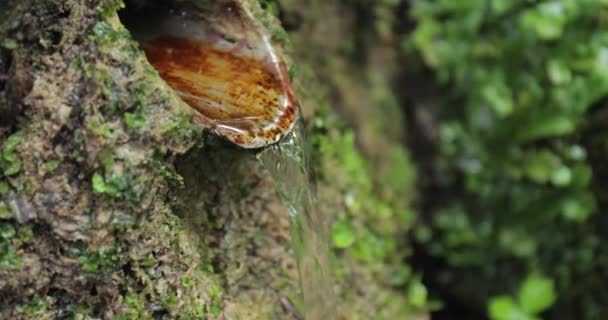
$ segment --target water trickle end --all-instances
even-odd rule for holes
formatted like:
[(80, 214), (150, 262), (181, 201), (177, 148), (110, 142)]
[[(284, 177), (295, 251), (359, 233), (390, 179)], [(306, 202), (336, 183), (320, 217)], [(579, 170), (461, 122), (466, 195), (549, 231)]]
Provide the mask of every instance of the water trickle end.
[(334, 294), (334, 282), (330, 265), (329, 226), (328, 222), (318, 209), (317, 204), (314, 181), (311, 177), (310, 161), (302, 123), (298, 120), (293, 131), (277, 144), (268, 147), (258, 154), (258, 158), (271, 175), (274, 181), (279, 196), (287, 209), (290, 216), (292, 242), (298, 265), (301, 287), (305, 309), (303, 312), (307, 320), (327, 320), (334, 319), (336, 314), (336, 298)]

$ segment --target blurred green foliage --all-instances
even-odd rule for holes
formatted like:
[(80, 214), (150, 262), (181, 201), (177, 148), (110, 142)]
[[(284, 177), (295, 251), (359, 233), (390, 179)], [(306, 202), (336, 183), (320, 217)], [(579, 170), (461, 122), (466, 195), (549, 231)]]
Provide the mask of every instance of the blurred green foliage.
[[(399, 242), (401, 230), (411, 224), (413, 212), (410, 208), (411, 197), (395, 196), (410, 193), (415, 177), (415, 170), (407, 152), (398, 145), (388, 153), (386, 168), (378, 169), (358, 151), (355, 142), (355, 133), (344, 126), (334, 113), (330, 113), (324, 106), (310, 128), (313, 157), (318, 164), (318, 178), (322, 181), (331, 181), (337, 190), (343, 212), (337, 212), (331, 231), (331, 236), (335, 257), (333, 261), (334, 272), (338, 283), (342, 284), (339, 295), (342, 302), (353, 306), (354, 314), (343, 315), (347, 319), (354, 319), (355, 315), (364, 319), (397, 319), (413, 317), (436, 307), (438, 303), (430, 298), (427, 288), (422, 284), (420, 274), (414, 273), (409, 265), (403, 263), (410, 253), (409, 244)], [(388, 183), (376, 184), (374, 177), (379, 178)], [(358, 282), (369, 278), (370, 282)], [(385, 179), (390, 176), (396, 179)], [(365, 287), (357, 287), (364, 283)]]
[(504, 295), (493, 297), (490, 301), (488, 310), (491, 320), (531, 320), (538, 319), (537, 314), (545, 310), (554, 303), (556, 296), (553, 281), (536, 274), (532, 274), (524, 281), (518, 292), (516, 299), (510, 296)]
[[(608, 251), (599, 245), (604, 236), (602, 218), (598, 213), (604, 194), (594, 186), (594, 170), (603, 164), (591, 162), (587, 137), (596, 135), (589, 130), (608, 90), (608, 0), (559, 0), (543, 1), (521, 0), (416, 0), (410, 12), (418, 23), (415, 31), (404, 43), (405, 49), (415, 48), (447, 93), (439, 98), (443, 116), (438, 130), (439, 154), (434, 165), (438, 174), (436, 182), (446, 194), (437, 197), (441, 209), (433, 215), (433, 219), (416, 232), (418, 239), (433, 256), (443, 259), (452, 275), (443, 284), (462, 294), (457, 287), (465, 285), (474, 293), (470, 299), (480, 308), (487, 302), (487, 294), (494, 295), (514, 290), (513, 285), (538, 272), (554, 279), (559, 300), (549, 312), (551, 319), (600, 319), (608, 317), (608, 298), (602, 287), (608, 273)], [(529, 278), (524, 284), (517, 303), (513, 300), (492, 300), (491, 310), (519, 310), (532, 317), (547, 305), (530, 305), (525, 291)], [(492, 313), (493, 319), (516, 319), (497, 315)]]

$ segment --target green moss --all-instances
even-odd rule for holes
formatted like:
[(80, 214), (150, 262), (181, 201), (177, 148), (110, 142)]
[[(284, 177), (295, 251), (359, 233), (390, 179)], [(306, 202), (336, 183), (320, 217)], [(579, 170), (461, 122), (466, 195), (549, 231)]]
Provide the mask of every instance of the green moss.
[(43, 168), (45, 172), (50, 173), (54, 172), (59, 166), (59, 161), (55, 160), (51, 160), (44, 163)]
[(375, 293), (361, 298), (344, 287), (340, 299), (348, 302), (350, 311), (356, 314), (363, 308), (378, 315), (373, 319), (396, 318), (406, 318), (436, 307), (437, 303), (429, 299), (427, 289), (422, 283), (419, 275), (413, 274), (411, 267), (404, 263), (410, 249), (399, 234), (409, 228), (415, 216), (411, 208), (411, 191), (415, 182), (415, 170), (407, 152), (397, 144), (387, 144), (380, 166), (371, 162), (357, 149), (354, 132), (344, 128), (339, 119), (332, 117), (329, 111), (321, 109), (317, 117), (313, 120), (310, 135), (314, 150), (314, 162), (319, 163), (321, 179), (340, 191), (343, 197), (344, 210), (336, 217), (332, 230), (333, 245), (336, 250), (335, 272), (340, 282), (347, 283), (349, 278), (369, 279), (370, 283), (365, 284), (365, 290)]
[(222, 312), (222, 308), (221, 303), (217, 302), (212, 303), (209, 310), (210, 314), (214, 316), (214, 317), (218, 317), (221, 313)]
[(278, 16), (280, 11), (280, 4), (275, 0), (259, 0), (260, 6), (270, 14), (274, 16)]
[(412, 306), (416, 308), (424, 308), (428, 303), (428, 290), (421, 282), (417, 281), (418, 282), (413, 282), (409, 285), (407, 297), (408, 297), (408, 303)]
[(11, 239), (16, 235), (16, 231), (12, 224), (8, 223), (2, 223), (4, 224), (0, 224), (0, 238), (7, 240), (8, 238), (9, 240)]
[(176, 293), (175, 292), (166, 293), (162, 300), (163, 304), (164, 307), (168, 310), (173, 310), (176, 306), (177, 300), (178, 298)]
[(34, 234), (32, 229), (31, 226), (20, 226), (17, 230), (17, 235), (20, 240), (25, 244), (29, 243), (34, 238)]
[(123, 306), (121, 312), (115, 319), (120, 320), (143, 320), (152, 319), (152, 317), (147, 310), (146, 303), (147, 302), (144, 294), (130, 293), (124, 297)]
[(356, 237), (353, 228), (347, 220), (343, 216), (343, 218), (337, 221), (333, 226), (332, 235), (334, 246), (339, 249), (344, 249), (350, 247), (355, 241)]
[(85, 250), (73, 249), (73, 253), (81, 264), (83, 271), (88, 272), (110, 272), (116, 269), (120, 264), (123, 248), (119, 245), (117, 245), (112, 247), (95, 250)]
[[(373, 300), (364, 302), (379, 308), (385, 304), (390, 304), (396, 308), (392, 316), (404, 317), (415, 311), (431, 308), (435, 303), (428, 300), (426, 289), (418, 277), (413, 276), (409, 267), (403, 264), (405, 250), (398, 245), (398, 229), (407, 227), (412, 220), (413, 214), (407, 211), (409, 207), (408, 198), (404, 198), (401, 191), (411, 189), (414, 178), (411, 162), (405, 152), (396, 147), (392, 155), (381, 170), (376, 172), (376, 177), (385, 177), (383, 188), (378, 188), (372, 179), (371, 164), (360, 154), (355, 145), (353, 132), (347, 130), (339, 135), (313, 135), (317, 146), (323, 174), (341, 189), (345, 196), (344, 201), (346, 211), (337, 218), (332, 231), (333, 242), (340, 260), (336, 273), (342, 280), (354, 265), (368, 273), (379, 283), (391, 283), (395, 288), (381, 286), (375, 289), (391, 293), (381, 300)], [(350, 299), (350, 293), (345, 292), (343, 299)], [(403, 287), (410, 288), (403, 292), (395, 287)]]
[(74, 150), (70, 155), (70, 158), (76, 162), (79, 163), (83, 163), (85, 159), (85, 157), (82, 151), (78, 150)]
[(9, 190), (9, 187), (7, 183), (5, 182), (1, 182), (0, 180), (0, 195), (1, 195), (5, 193)]
[(22, 261), (15, 250), (10, 240), (5, 239), (0, 241), (0, 270), (5, 269), (19, 269), (22, 265)]
[(14, 227), (11, 223), (0, 223), (0, 269), (17, 269), (22, 266), (22, 262), (13, 244), (13, 239), (17, 233)]
[[(221, 313), (223, 308), (222, 309), (223, 294), (224, 296), (223, 290), (216, 276), (212, 274), (209, 274), (210, 278), (214, 280), (211, 283), (207, 288), (207, 294), (212, 300), (206, 305), (204, 313), (212, 315), (217, 318)], [(200, 310), (196, 313), (200, 313)], [(207, 273), (206, 271), (203, 272)]]
[(120, 0), (102, 0), (96, 8), (96, 11), (100, 14), (103, 19), (109, 19), (120, 9), (124, 8), (125, 6), (124, 1)]
[(79, 57), (73, 61), (73, 67), (75, 67), (81, 70), (87, 78), (91, 78), (93, 74), (93, 68), (90, 64), (85, 61), (83, 57)]
[(15, 39), (7, 38), (6, 38), (3, 43), (2, 46), (7, 49), (13, 50), (16, 49), (18, 44), (16, 40)]
[(99, 157), (99, 159), (105, 171), (111, 171), (115, 163), (113, 152), (111, 148), (105, 148), (100, 152)]
[(20, 130), (6, 139), (3, 146), (2, 151), (0, 155), (0, 168), (3, 171), (4, 175), (9, 176), (17, 174), (21, 168), (21, 161), (15, 152), (17, 148), (21, 141), (23, 134)]
[(108, 170), (105, 176), (97, 172), (93, 176), (91, 182), (94, 193), (100, 195), (105, 194), (116, 199), (127, 200), (131, 202), (131, 204), (136, 204), (141, 198), (147, 189), (148, 188), (147, 184), (151, 178), (143, 175), (135, 176), (129, 172), (122, 175), (115, 174), (113, 170)]
[[(92, 178), (92, 183), (93, 191), (97, 194), (107, 194), (112, 197), (116, 198), (120, 196), (120, 192), (119, 185), (110, 181), (106, 181), (100, 173), (96, 172)], [(120, 184), (120, 186), (125, 187), (124, 184)]]
[(9, 206), (4, 201), (0, 201), (0, 220), (6, 219), (10, 219), (14, 217), (14, 215)]
[(264, 27), (271, 36), (273, 40), (284, 48), (288, 48), (290, 43), (290, 38), (286, 31), (277, 22), (276, 18), (280, 11), (280, 5), (279, 1), (273, 0), (257, 0), (258, 3), (263, 10), (259, 10), (254, 8), (253, 13), (255, 17)]
[(131, 113), (132, 112), (128, 112), (124, 114), (124, 120), (127, 126), (133, 129), (141, 129), (144, 125), (146, 121), (147, 115), (144, 108), (138, 108), (135, 112)]
[(88, 128), (94, 135), (105, 138), (109, 140), (115, 139), (117, 134), (117, 129), (115, 125), (111, 123), (104, 123), (102, 119), (94, 118), (88, 123)]
[(151, 255), (150, 255), (146, 257), (145, 257), (139, 261), (140, 264), (145, 267), (149, 267), (153, 266), (157, 264), (157, 261), (155, 257)]
[(79, 320), (92, 320), (94, 319), (93, 315), (95, 314), (90, 306), (88, 306), (80, 304), (71, 304), (66, 308), (69, 313), (71, 317), (70, 319)]
[(18, 306), (15, 309), (16, 313), (25, 316), (31, 317), (44, 315), (49, 307), (49, 298), (41, 298), (37, 296), (29, 302)]
[(170, 182), (173, 183), (177, 183), (181, 178), (179, 175), (175, 170), (175, 169), (169, 166), (164, 162), (160, 160), (155, 160), (153, 163), (155, 169)]
[(93, 28), (93, 32), (90, 39), (103, 47), (109, 47), (117, 44), (120, 39), (130, 38), (130, 34), (125, 28), (121, 26), (117, 27), (109, 22), (105, 21), (99, 21)]

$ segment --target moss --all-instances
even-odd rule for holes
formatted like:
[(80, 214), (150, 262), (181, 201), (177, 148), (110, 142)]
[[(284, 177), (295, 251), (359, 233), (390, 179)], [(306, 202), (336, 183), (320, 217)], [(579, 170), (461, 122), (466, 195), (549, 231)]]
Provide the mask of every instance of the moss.
[(76, 248), (72, 250), (75, 256), (76, 256), (82, 267), (83, 271), (88, 272), (111, 272), (120, 266), (123, 248), (119, 245), (116, 245), (108, 248), (102, 248), (95, 250), (80, 250)]
[(6, 193), (9, 189), (9, 185), (5, 182), (0, 182), (0, 195), (2, 195)]
[(220, 313), (221, 315), (222, 309), (221, 304), (217, 302), (213, 302), (215, 303), (212, 303), (209, 311), (211, 315), (212, 315), (215, 317), (219, 317)]
[(11, 176), (16, 174), (20, 171), (21, 167), (21, 161), (15, 152), (21, 141), (22, 137), (22, 132), (18, 131), (6, 139), (3, 145), (1, 154), (0, 155), (0, 169), (2, 169), (5, 176)]
[(14, 248), (9, 240), (3, 239), (5, 240), (0, 241), (0, 270), (5, 269), (18, 269), (22, 267), (22, 261), (16, 252)]
[(91, 40), (99, 44), (103, 48), (107, 48), (118, 43), (119, 40), (131, 37), (127, 29), (122, 26), (118, 25), (114, 25), (110, 22), (106, 21), (100, 21), (96, 24), (95, 24), (92, 31)]
[(11, 239), (16, 235), (16, 231), (12, 224), (6, 223), (2, 223), (4, 224), (0, 224), (0, 238), (5, 239)]
[(44, 171), (48, 173), (51, 173), (56, 170), (59, 166), (59, 162), (56, 160), (50, 160), (46, 162), (45, 161), (43, 168)]
[(22, 267), (22, 261), (18, 253), (13, 241), (17, 234), (17, 232), (13, 224), (7, 222), (5, 223), (0, 223), (0, 269), (17, 269)]
[(350, 247), (354, 243), (356, 239), (355, 232), (352, 225), (348, 221), (345, 216), (334, 223), (332, 231), (333, 244), (335, 248), (340, 249), (344, 249)]
[(10, 219), (14, 217), (14, 216), (9, 206), (4, 201), (0, 201), (0, 220)]
[(71, 316), (71, 319), (78, 320), (92, 320), (94, 319), (93, 315), (94, 313), (91, 307), (85, 305), (79, 304), (72, 304), (66, 307), (69, 316)]
[(259, 0), (255, 1), (243, 1), (249, 8), (256, 19), (266, 30), (269, 35), (271, 35), (273, 41), (284, 50), (290, 48), (290, 38), (286, 31), (281, 27), (280, 23), (277, 19), (280, 7), (279, 2), (274, 0)]
[(146, 119), (146, 114), (144, 109), (143, 108), (139, 108), (134, 112), (126, 112), (124, 115), (124, 120), (127, 126), (133, 129), (140, 129), (144, 126)]
[(121, 320), (140, 320), (153, 319), (151, 314), (148, 311), (146, 304), (146, 299), (144, 295), (135, 293), (129, 293), (124, 297), (123, 306), (121, 312), (114, 319)]
[(30, 319), (50, 319), (46, 313), (50, 303), (50, 298), (43, 298), (36, 296), (30, 301), (26, 303), (20, 305), (16, 307), (16, 313), (22, 316), (28, 317)]
[(92, 179), (92, 186), (95, 193), (100, 194), (107, 194), (113, 197), (118, 197), (119, 195), (119, 190), (117, 186), (111, 183), (106, 183), (106, 182), (101, 174), (96, 172), (93, 176)]
[(31, 226), (20, 226), (17, 231), (18, 238), (23, 244), (27, 244), (31, 242), (34, 238), (34, 234)]
[(96, 10), (100, 15), (103, 19), (109, 19), (113, 17), (117, 11), (125, 7), (124, 2), (125, 1), (119, 0), (102, 0), (96, 8)]
[(271, 15), (276, 16), (278, 17), (280, 8), (280, 5), (278, 1), (274, 0), (258, 0), (260, 4), (261, 7), (265, 10)]
[(5, 39), (4, 40), (2, 46), (7, 49), (13, 50), (16, 49), (18, 44), (16, 40), (15, 39), (7, 38)]

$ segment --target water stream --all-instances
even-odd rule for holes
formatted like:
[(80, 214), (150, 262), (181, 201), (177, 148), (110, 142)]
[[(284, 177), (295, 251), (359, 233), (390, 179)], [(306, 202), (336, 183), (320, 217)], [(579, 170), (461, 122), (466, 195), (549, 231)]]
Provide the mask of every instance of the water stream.
[[(151, 64), (184, 101), (198, 112), (195, 120), (219, 135), (243, 147), (252, 148), (274, 142), (279, 135), (273, 136), (274, 132), (289, 130), (297, 105), (281, 61), (269, 41), (270, 37), (256, 29), (255, 17), (239, 2), (210, 2), (205, 4), (185, 1), (166, 1), (139, 3), (132, 0), (121, 13), (121, 20), (139, 42)], [(304, 307), (305, 320), (330, 320), (335, 318), (335, 299), (329, 255), (329, 225), (316, 206), (316, 197), (303, 128), (300, 120), (291, 132), (280, 142), (270, 146), (260, 152), (258, 158), (273, 177), (279, 195), (289, 213), (293, 246), (297, 261)], [(259, 96), (260, 89), (268, 94)], [(261, 131), (265, 131), (266, 135), (257, 135)], [(265, 101), (279, 101), (274, 104)], [(276, 79), (269, 82), (263, 79)], [(273, 116), (279, 114), (280, 120)]]
[(278, 194), (288, 211), (290, 220), (293, 247), (297, 260), (304, 305), (304, 313), (306, 320), (330, 320), (335, 318), (336, 312), (336, 299), (334, 293), (334, 284), (330, 266), (329, 251), (329, 225), (317, 207), (315, 187), (311, 174), (310, 161), (303, 128), (300, 120), (292, 132), (285, 137), (280, 143), (268, 147), (259, 154), (258, 158), (274, 179)]

